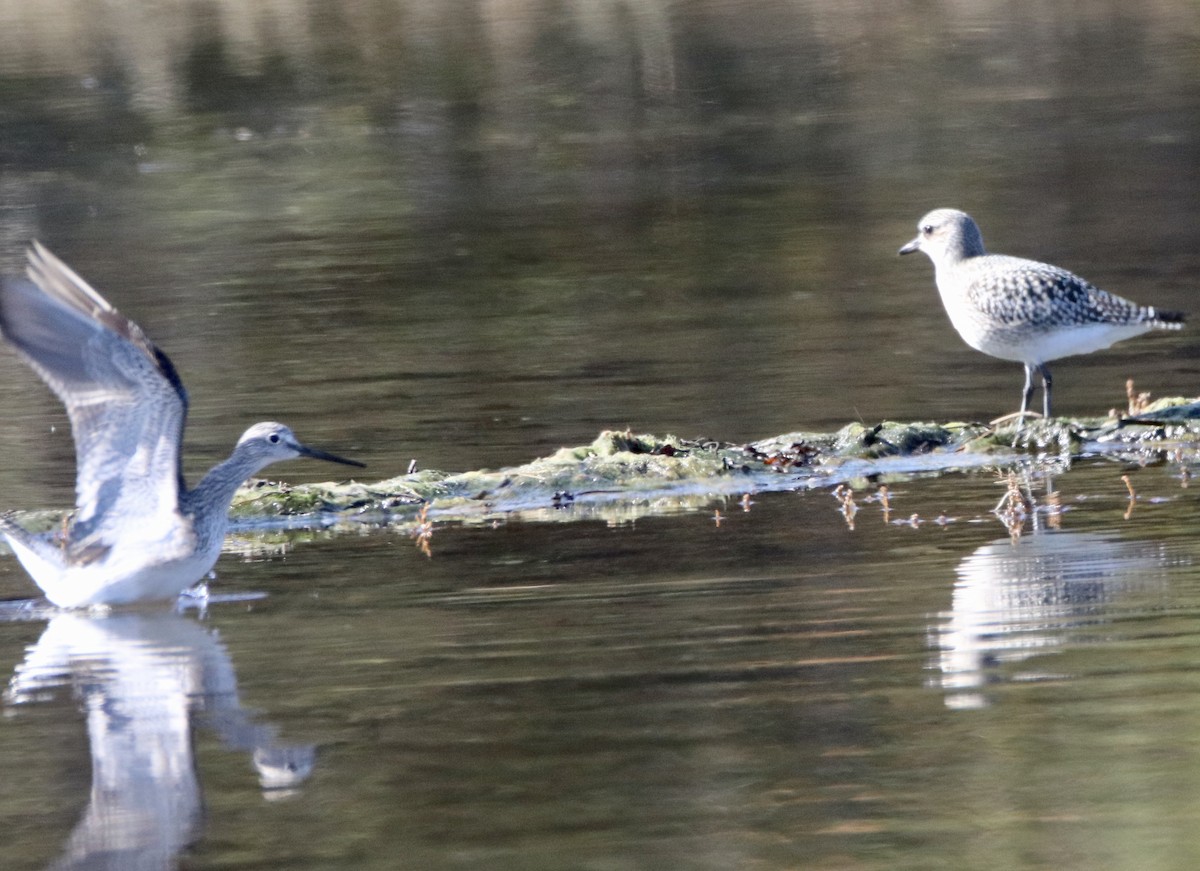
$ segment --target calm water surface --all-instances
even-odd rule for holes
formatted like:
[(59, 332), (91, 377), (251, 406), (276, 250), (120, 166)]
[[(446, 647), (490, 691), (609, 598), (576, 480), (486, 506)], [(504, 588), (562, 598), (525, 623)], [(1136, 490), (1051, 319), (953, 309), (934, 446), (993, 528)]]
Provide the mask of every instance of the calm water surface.
[(1193, 843), (1200, 682), (1193, 675), (1200, 582), (1190, 524), (1197, 502), (1166, 466), (1135, 472), (1142, 498), (1129, 518), (1119, 467), (1099, 464), (1060, 480), (1060, 514), (1014, 541), (989, 511), (1001, 489), (989, 474), (893, 486), (891, 523), (877, 504), (864, 503), (851, 529), (827, 493), (769, 495), (722, 515), (649, 518), (615, 528), (597, 523), (438, 529), (428, 559), (407, 539), (380, 533), (307, 542), (282, 558), (224, 566), (221, 589), (266, 597), (213, 604), (204, 620), (192, 615), (63, 616), (6, 624), (5, 667), (14, 673), (0, 742), (7, 773), (0, 791), (11, 868), (40, 867), (72, 845), (113, 841), (114, 807), (156, 832), (151, 848), (185, 851), (188, 867), (226, 867), (248, 852), (291, 867), (586, 868), (1184, 867), (1196, 858)]
[[(855, 3), (332, 3), (96, 5), (59, 0), (0, 13), (0, 267), (18, 272), (26, 240), (39, 237), (106, 293), (169, 351), (192, 392), (187, 471), (194, 478), (259, 417), (283, 418), (310, 442), (365, 460), (380, 480), (418, 464), (452, 471), (517, 464), (614, 427), (733, 441), (884, 419), (986, 419), (1017, 405), (1021, 372), (963, 347), (938, 304), (928, 264), (894, 256), (926, 208), (955, 204), (976, 214), (993, 249), (1052, 260), (1145, 303), (1196, 311), (1200, 87), (1194, 70), (1200, 18), (1188, 3), (1161, 3), (1143, 11), (939, 4), (880, 10)], [(1005, 490), (991, 471), (892, 482), (888, 515), (867, 482), (849, 519), (828, 492), (781, 493), (611, 524), (558, 516), (435, 530), (427, 557), (403, 534), (354, 528), (230, 542), (207, 612), (51, 615), (30, 605), (31, 586), (12, 559), (0, 557), (0, 672), (9, 677), (0, 727), (0, 865), (8, 868), (1168, 869), (1197, 867), (1200, 766), (1195, 492), (1175, 459), (1136, 464), (1096, 459), (1030, 486), (1043, 509), (1014, 536), (990, 511)], [(72, 502), (73, 448), (58, 404), (17, 360), (0, 356), (0, 488), (4, 508), (64, 507)], [(1126, 377), (1158, 395), (1197, 393), (1195, 344), (1187, 331), (1141, 339), (1054, 369), (1060, 411), (1093, 414), (1124, 402)], [(320, 480), (329, 470), (299, 463), (271, 470), (290, 481)]]

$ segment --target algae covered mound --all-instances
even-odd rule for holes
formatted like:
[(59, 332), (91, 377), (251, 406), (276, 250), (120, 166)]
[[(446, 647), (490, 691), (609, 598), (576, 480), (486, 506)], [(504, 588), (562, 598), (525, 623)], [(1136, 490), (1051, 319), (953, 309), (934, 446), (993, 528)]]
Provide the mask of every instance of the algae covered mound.
[[(709, 495), (796, 487), (801, 479), (819, 475), (826, 464), (849, 459), (868, 460), (957, 451), (982, 438), (989, 430), (980, 424), (883, 423), (869, 427), (855, 423), (831, 434), (797, 432), (740, 445), (710, 440), (605, 431), (587, 445), (566, 448), (516, 467), (455, 473), (424, 471), (370, 484), (355, 482), (291, 485), (254, 480), (237, 494), (233, 515), (242, 518), (339, 513), (392, 516), (428, 504), (441, 515), (507, 512), (545, 506), (560, 507), (580, 501), (612, 501), (675, 491)], [(962, 465), (948, 457), (947, 464), (956, 467)]]
[[(565, 521), (592, 518), (621, 522), (638, 516), (704, 509), (720, 499), (768, 491), (797, 490), (938, 474), (973, 468), (1002, 468), (1051, 456), (1059, 464), (1087, 455), (1131, 454), (1141, 462), (1170, 450), (1181, 463), (1200, 451), (1200, 399), (1175, 398), (1135, 404), (1131, 389), (1130, 413), (1087, 419), (1005, 421), (994, 424), (905, 422), (851, 423), (834, 432), (793, 432), (744, 444), (606, 430), (588, 444), (564, 448), (518, 466), (453, 473), (426, 470), (372, 483), (349, 481), (294, 486), (262, 480), (251, 481), (238, 492), (231, 511), (236, 526), (245, 529), (318, 529), (346, 523), (374, 523), (418, 529), (430, 521), (481, 522), (509, 515)], [(21, 513), (24, 520), (49, 530), (62, 521), (62, 512)]]
[(255, 480), (238, 493), (233, 515), (247, 524), (287, 520), (287, 525), (306, 525), (306, 518), (319, 518), (319, 523), (349, 520), (397, 523), (423, 512), (443, 520), (474, 520), (517, 512), (558, 511), (565, 519), (585, 516), (597, 506), (640, 503), (653, 511), (692, 509), (727, 495), (835, 485), (846, 481), (918, 473), (931, 474), (981, 466), (1006, 466), (1041, 453), (1061, 458), (1125, 450), (1148, 451), (1200, 446), (1200, 401), (1175, 398), (1144, 404), (1131, 415), (1112, 413), (1101, 418), (1007, 421), (995, 424), (906, 422), (852, 423), (833, 433), (793, 432), (745, 444), (604, 430), (589, 444), (565, 448), (515, 467), (454, 473), (421, 471), (370, 484), (355, 481), (294, 486)]

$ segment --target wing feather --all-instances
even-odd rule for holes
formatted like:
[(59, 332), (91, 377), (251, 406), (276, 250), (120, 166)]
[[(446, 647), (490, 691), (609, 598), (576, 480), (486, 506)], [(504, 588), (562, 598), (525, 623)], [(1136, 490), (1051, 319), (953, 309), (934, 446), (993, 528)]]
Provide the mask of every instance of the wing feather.
[(0, 284), (0, 331), (64, 404), (71, 422), (77, 461), (76, 512), (69, 542), (73, 552), (103, 544), (116, 517), (127, 530), (140, 519), (172, 517), (184, 487), (180, 462), (180, 446), (187, 408), (187, 394), (170, 360), (130, 321), (45, 247), (35, 242), (28, 254), (28, 280), (9, 279)]

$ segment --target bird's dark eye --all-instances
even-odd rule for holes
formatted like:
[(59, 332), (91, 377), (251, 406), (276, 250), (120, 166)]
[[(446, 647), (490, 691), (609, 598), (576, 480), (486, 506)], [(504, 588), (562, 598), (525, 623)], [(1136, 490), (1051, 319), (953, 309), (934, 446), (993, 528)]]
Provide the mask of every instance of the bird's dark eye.
[(268, 441), (273, 444), (278, 444), (280, 440), (280, 437), (278, 433), (271, 433), (268, 437)]
[(932, 234), (934, 231), (934, 226), (931, 224), (925, 224), (920, 228), (922, 234), (927, 236)]

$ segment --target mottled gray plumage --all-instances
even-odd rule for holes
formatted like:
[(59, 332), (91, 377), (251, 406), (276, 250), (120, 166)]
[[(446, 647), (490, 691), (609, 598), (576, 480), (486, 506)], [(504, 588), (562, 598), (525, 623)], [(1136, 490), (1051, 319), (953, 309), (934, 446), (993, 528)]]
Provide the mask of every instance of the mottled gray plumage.
[(181, 450), (188, 396), (171, 361), (145, 334), (53, 254), (35, 242), (28, 255), (27, 279), (5, 279), (0, 286), (0, 331), (64, 404), (71, 423), (77, 459), (76, 511), (62, 539), (31, 534), (8, 515), (0, 516), (0, 530), (27, 571), (54, 604), (67, 607), (171, 598), (204, 577), (216, 560), (226, 531), (228, 507), (239, 484), (270, 463), (303, 456), (356, 466), (363, 465), (302, 445), (286, 425), (270, 422), (255, 424), (242, 435), (229, 458), (212, 469), (193, 490), (186, 487), (181, 468)]
[(1091, 352), (1154, 329), (1180, 329), (1184, 314), (1142, 306), (1100, 289), (1065, 269), (1032, 260), (986, 253), (978, 226), (968, 214), (952, 208), (930, 211), (918, 223), (918, 236), (899, 250), (900, 255), (923, 250), (934, 263), (937, 288), (953, 325), (967, 344), (991, 356), (1024, 363), (1026, 378), (1020, 413), (1025, 415), (1034, 389), (1034, 371), (1042, 375), (1045, 416), (1051, 413), (1051, 379), (1047, 363), (1058, 358)]

